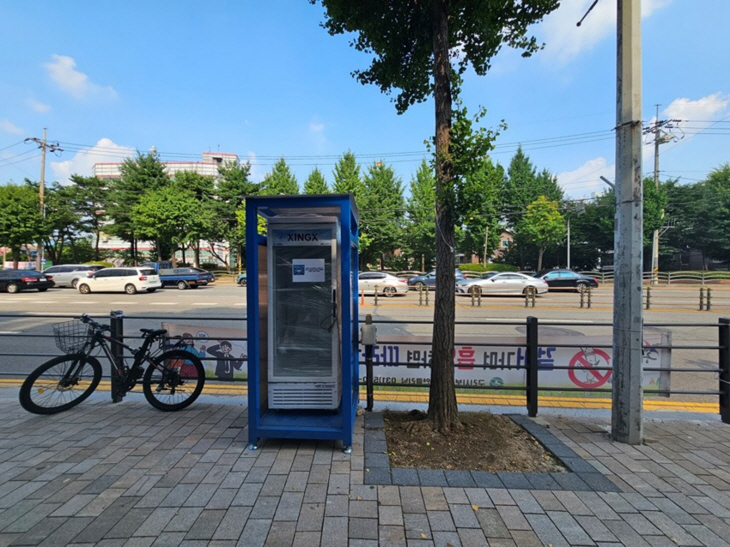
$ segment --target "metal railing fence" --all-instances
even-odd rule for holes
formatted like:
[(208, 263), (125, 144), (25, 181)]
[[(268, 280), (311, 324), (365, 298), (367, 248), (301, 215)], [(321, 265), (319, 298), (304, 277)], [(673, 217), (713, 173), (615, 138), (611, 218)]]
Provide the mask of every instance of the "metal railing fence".
[[(540, 374), (543, 370), (538, 364), (538, 349), (541, 345), (540, 327), (555, 328), (576, 327), (613, 329), (612, 323), (583, 322), (579, 321), (540, 321), (535, 317), (527, 317), (525, 321), (456, 321), (457, 330), (461, 327), (482, 327), (486, 330), (495, 326), (524, 328), (524, 340), (515, 343), (499, 342), (499, 347), (523, 348), (525, 355), (524, 364), (516, 364), (512, 368), (525, 371), (525, 384), (521, 386), (461, 385), (458, 389), (480, 391), (497, 391), (520, 392), (524, 394), (526, 408), (530, 417), (538, 414), (540, 394), (546, 392), (610, 393), (611, 389), (606, 388), (554, 387), (540, 382)], [(718, 379), (717, 389), (653, 389), (646, 395), (696, 395), (709, 396), (717, 399), (723, 423), (730, 423), (730, 318), (721, 318), (715, 323), (644, 323), (645, 329), (673, 328), (712, 329), (717, 332), (717, 344), (687, 344), (651, 345), (655, 349), (696, 352), (702, 350), (717, 351), (717, 366), (703, 367), (672, 367), (668, 369), (657, 367), (643, 367), (644, 372), (710, 374)], [(27, 371), (13, 370), (0, 370), (0, 376), (21, 378), (45, 360), (60, 355), (53, 344), (53, 330), (49, 328), (41, 332), (0, 332), (0, 357), (24, 358), (32, 360), (36, 364)], [(142, 337), (137, 333), (125, 332), (125, 320), (171, 322), (180, 321), (181, 317), (159, 316), (126, 316), (118, 312), (111, 312), (110, 317), (95, 315), (95, 319), (102, 321), (108, 318), (114, 334), (120, 335), (127, 344), (134, 345), (134, 339)], [(8, 352), (3, 341), (11, 337), (34, 340), (33, 347), (47, 347), (45, 351)], [(376, 325), (392, 325), (401, 333), (406, 326), (416, 327), (433, 326), (432, 320), (381, 320), (372, 321)], [(72, 316), (65, 314), (0, 314), (0, 327), (3, 320), (23, 318), (69, 320)], [(207, 323), (216, 323), (246, 320), (227, 317), (197, 317), (183, 319)], [(362, 347), (360, 364), (365, 366), (366, 374), (361, 376), (372, 379), (373, 360), (365, 358), (366, 352)], [(392, 385), (375, 381), (366, 381), (366, 391), (370, 402), (375, 387), (392, 387)], [(560, 344), (551, 342), (549, 346), (557, 348), (582, 348), (584, 344)], [(474, 364), (473, 367), (494, 370), (504, 369), (504, 365)], [(412, 363), (398, 361), (388, 362), (388, 366), (409, 367)], [(600, 372), (612, 372), (612, 366), (595, 366), (591, 369)], [(551, 370), (569, 370), (569, 365), (553, 365)], [(591, 344), (594, 349), (611, 348), (610, 344)], [(232, 341), (247, 341), (246, 336), (227, 338)], [(472, 345), (489, 348), (495, 345), (486, 342)], [(200, 357), (204, 361), (215, 361), (215, 357)], [(246, 380), (234, 379), (227, 382), (246, 382)], [(418, 342), (400, 341), (405, 345)]]

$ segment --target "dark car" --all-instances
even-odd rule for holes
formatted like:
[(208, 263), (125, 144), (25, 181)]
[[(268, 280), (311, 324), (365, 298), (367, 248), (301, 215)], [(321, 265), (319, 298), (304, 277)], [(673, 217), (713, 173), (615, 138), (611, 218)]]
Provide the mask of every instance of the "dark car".
[[(435, 288), (436, 284), (436, 271), (434, 270), (426, 274), (409, 278), (407, 282), (409, 287), (414, 288)], [(455, 271), (455, 277), (456, 283), (464, 278), (464, 273), (457, 269)]]
[(36, 289), (41, 292), (45, 291), (49, 288), (54, 286), (54, 282), (48, 279), (44, 274), (29, 270), (6, 269), (0, 271), (0, 291), (5, 291), (9, 293), (16, 293), (23, 290)]
[(203, 269), (194, 267), (180, 267), (174, 269), (176, 275), (198, 275), (200, 285), (206, 285), (215, 281), (215, 277), (214, 274)]
[(589, 288), (598, 288), (598, 282), (595, 277), (590, 276), (569, 270), (551, 270), (542, 272), (537, 276), (546, 282), (551, 290), (574, 290), (578, 292), (584, 292)]

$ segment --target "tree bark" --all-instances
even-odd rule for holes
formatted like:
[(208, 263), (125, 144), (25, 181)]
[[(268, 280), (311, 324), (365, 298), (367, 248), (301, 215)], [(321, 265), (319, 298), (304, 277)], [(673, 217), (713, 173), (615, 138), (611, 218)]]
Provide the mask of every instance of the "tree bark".
[(436, 256), (437, 260), (430, 391), (429, 398), (428, 419), (432, 421), (435, 429), (444, 433), (461, 428), (456, 400), (454, 376), (455, 303), (454, 208), (454, 199), (452, 165), (450, 154), (450, 136), (452, 112), (451, 73), (449, 49), (448, 22), (446, 0), (434, 0), (433, 37), (435, 119), (436, 123), (435, 138), (436, 160), (436, 200), (435, 204), (436, 226)]

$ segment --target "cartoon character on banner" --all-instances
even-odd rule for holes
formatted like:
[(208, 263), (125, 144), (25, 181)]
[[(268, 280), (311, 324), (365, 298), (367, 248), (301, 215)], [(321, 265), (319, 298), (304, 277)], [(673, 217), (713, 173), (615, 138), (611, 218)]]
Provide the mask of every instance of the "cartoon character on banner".
[(242, 351), (237, 358), (233, 356), (233, 344), (227, 340), (219, 340), (217, 344), (208, 348), (206, 352), (216, 358), (215, 376), (219, 379), (224, 380), (232, 380), (234, 376), (234, 369), (240, 370), (247, 361), (247, 355)]
[[(195, 348), (195, 339), (191, 333), (185, 332), (182, 336), (182, 344), (181, 348), (190, 353), (200, 358), (206, 357), (205, 347), (203, 344), (199, 350)], [(191, 361), (186, 360), (183, 365), (180, 374), (184, 377), (189, 377), (196, 374), (196, 370)], [(200, 338), (203, 333), (203, 341), (207, 341), (207, 335), (204, 331), (197, 332), (197, 337)]]

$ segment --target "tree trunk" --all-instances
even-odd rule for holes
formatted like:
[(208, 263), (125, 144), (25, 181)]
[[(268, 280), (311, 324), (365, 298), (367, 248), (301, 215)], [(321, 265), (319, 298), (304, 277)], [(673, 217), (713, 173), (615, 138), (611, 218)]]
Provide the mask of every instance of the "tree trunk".
[(100, 237), (101, 231), (100, 226), (97, 226), (96, 231), (95, 251), (94, 253), (95, 261), (99, 261), (99, 257)]
[(431, 372), (429, 398), (428, 419), (432, 421), (435, 429), (444, 433), (461, 428), (456, 400), (454, 376), (455, 301), (454, 212), (454, 199), (452, 165), (450, 156), (451, 102), (451, 69), (449, 54), (447, 9), (444, 0), (434, 0), (433, 39), (435, 116), (436, 120), (435, 142), (436, 156), (436, 254), (437, 260)]
[(539, 250), (538, 263), (537, 268), (537, 272), (540, 272), (542, 269), (543, 258), (545, 250), (544, 248), (540, 248)]

